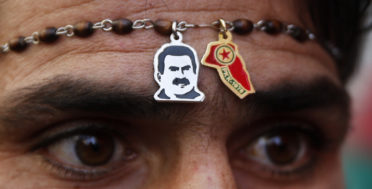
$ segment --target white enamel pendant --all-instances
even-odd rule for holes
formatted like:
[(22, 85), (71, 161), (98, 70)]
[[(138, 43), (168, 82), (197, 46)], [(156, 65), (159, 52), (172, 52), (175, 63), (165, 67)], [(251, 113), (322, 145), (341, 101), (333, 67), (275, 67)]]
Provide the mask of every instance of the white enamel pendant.
[(170, 37), (171, 42), (163, 45), (156, 53), (154, 57), (154, 78), (160, 87), (154, 95), (154, 99), (158, 101), (173, 102), (202, 102), (206, 96), (197, 88), (200, 63), (196, 51), (190, 46), (182, 42), (182, 35), (180, 32), (176, 32), (177, 37), (172, 33)]

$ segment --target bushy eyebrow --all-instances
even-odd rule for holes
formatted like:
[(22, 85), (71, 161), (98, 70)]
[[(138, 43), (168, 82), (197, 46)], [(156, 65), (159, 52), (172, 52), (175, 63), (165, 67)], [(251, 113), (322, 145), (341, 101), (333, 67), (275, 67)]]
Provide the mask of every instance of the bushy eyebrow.
[[(138, 119), (151, 118), (184, 121), (187, 113), (195, 111), (195, 106), (207, 106), (211, 103), (199, 104), (169, 103), (162, 103), (156, 102), (151, 94), (134, 92), (122, 86), (103, 84), (81, 79), (73, 79), (64, 76), (60, 76), (41, 84), (21, 89), (15, 92), (7, 101), (10, 102), (6, 107), (0, 109), (0, 122), (9, 123), (4, 125), (17, 125), (17, 123), (24, 121), (32, 121), (41, 115), (49, 115), (55, 112), (81, 112), (107, 114), (111, 116), (124, 116)], [(324, 78), (320, 78), (309, 83), (283, 83), (268, 90), (259, 90), (254, 94), (249, 96), (241, 102), (243, 108), (260, 112), (292, 112), (314, 108), (331, 107), (337, 107), (348, 115), (349, 107), (349, 97), (344, 89), (333, 84), (329, 79)]]
[(246, 101), (247, 105), (252, 104), (256, 106), (269, 111), (273, 111), (290, 112), (297, 111), (314, 108), (330, 107), (334, 106), (348, 113), (349, 108), (350, 104), (350, 98), (346, 90), (342, 87), (336, 85), (329, 78), (321, 77), (323, 78), (318, 78), (308, 83), (304, 83), (300, 82), (296, 83), (283, 83), (279, 85), (273, 87), (269, 90), (263, 91), (258, 90), (255, 95), (248, 96)]
[[(136, 93), (122, 86), (106, 84), (101, 84), (82, 79), (72, 79), (66, 76), (59, 76), (45, 82), (25, 88), (19, 89), (7, 98), (7, 104), (0, 109), (0, 121), (11, 123), (16, 123), (22, 121), (31, 121), (41, 115), (49, 115), (58, 112), (79, 111), (89, 113), (102, 113), (111, 116), (123, 116), (144, 118), (148, 116), (157, 117), (160, 119), (171, 119), (177, 112), (179, 104), (174, 104), (158, 103), (154, 100), (152, 95)], [(184, 108), (191, 105), (183, 104)]]

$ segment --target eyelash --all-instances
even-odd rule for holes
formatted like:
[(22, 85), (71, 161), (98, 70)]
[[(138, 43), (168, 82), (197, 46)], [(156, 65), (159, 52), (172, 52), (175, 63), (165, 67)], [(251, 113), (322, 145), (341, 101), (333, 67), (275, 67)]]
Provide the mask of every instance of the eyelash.
[[(309, 139), (309, 144), (308, 148), (314, 152), (312, 153), (318, 153), (325, 149), (326, 145), (330, 142), (332, 142), (331, 140), (326, 138), (323, 132), (315, 127), (311, 124), (307, 124), (302, 122), (290, 122), (280, 121), (276, 120), (274, 124), (266, 123), (264, 124), (264, 128), (253, 137), (249, 137), (254, 140), (250, 140), (244, 143), (244, 146), (248, 146), (254, 143), (260, 137), (268, 135), (268, 133), (283, 132), (283, 131), (301, 134)], [(290, 170), (275, 170), (275, 168), (270, 168), (269, 166), (258, 163), (257, 169), (265, 173), (269, 173), (271, 178), (282, 180), (292, 180), (311, 173), (312, 169), (318, 162), (317, 156), (318, 155), (314, 154), (309, 157), (309, 161), (304, 165), (294, 169)]]
[(98, 132), (103, 131), (108, 132), (111, 134), (115, 133), (115, 132), (111, 130), (108, 126), (100, 124), (90, 123), (86, 123), (77, 127), (76, 127), (65, 129), (60, 130), (52, 133), (48, 133), (42, 136), (38, 143), (31, 148), (31, 151), (35, 151), (41, 148), (47, 147), (48, 146), (64, 138), (75, 135), (84, 134)]
[(46, 167), (46, 168), (60, 176), (62, 176), (62, 178), (71, 179), (82, 181), (86, 181), (96, 179), (101, 177), (101, 176), (106, 174), (110, 172), (112, 170), (106, 169), (108, 170), (92, 171), (86, 171), (86, 170), (70, 168), (62, 165), (62, 164), (45, 157), (43, 157), (43, 160), (42, 165)]
[[(310, 148), (320, 151), (329, 143), (323, 132), (312, 124), (303, 124), (303, 122), (287, 122), (280, 120), (282, 121), (275, 121), (275, 124), (266, 123), (262, 130), (253, 137), (249, 137), (252, 139), (257, 139), (259, 137), (271, 132), (286, 130), (292, 132), (299, 132), (311, 139)], [(104, 131), (107, 132), (113, 136), (117, 137), (121, 140), (125, 138), (122, 134), (118, 134), (117, 130), (111, 126), (104, 123), (98, 123), (90, 122), (92, 123), (79, 124), (79, 127), (65, 129), (45, 135), (37, 144), (33, 146), (31, 151), (42, 153), (45, 148), (55, 143), (64, 138), (82, 134), (91, 134), (95, 132), (100, 132)], [(109, 168), (97, 170), (86, 170), (75, 168), (67, 167), (60, 163), (52, 159), (42, 156), (43, 161), (42, 165), (62, 178), (79, 180), (83, 181), (97, 179), (102, 177), (102, 175), (110, 174), (114, 170)], [(287, 179), (293, 177), (298, 177), (298, 175), (304, 175), (312, 171), (312, 167), (318, 162), (314, 155), (307, 164), (296, 169), (283, 171), (273, 169), (263, 165), (259, 165), (257, 168), (265, 172), (270, 173), (272, 178)], [(245, 144), (251, 144), (252, 140), (251, 141)]]
[(66, 138), (81, 135), (87, 135), (101, 132), (105, 132), (114, 137), (118, 138), (119, 140), (123, 140), (125, 137), (113, 129), (109, 126), (100, 124), (92, 123), (87, 123), (75, 128), (66, 129), (62, 131), (58, 131), (52, 134), (48, 134), (35, 145), (31, 149), (32, 152), (38, 152), (41, 156), (42, 161), (42, 165), (48, 169), (52, 172), (63, 178), (83, 181), (86, 180), (91, 180), (100, 178), (103, 175), (110, 173), (116, 167), (104, 168), (96, 168), (89, 170), (80, 169), (66, 166), (59, 162), (48, 157), (46, 153), (47, 148), (52, 145)]

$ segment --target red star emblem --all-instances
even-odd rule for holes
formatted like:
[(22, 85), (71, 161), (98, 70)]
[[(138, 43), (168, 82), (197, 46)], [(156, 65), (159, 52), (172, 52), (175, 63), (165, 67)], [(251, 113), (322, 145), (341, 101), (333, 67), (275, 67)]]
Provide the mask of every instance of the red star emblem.
[(232, 52), (226, 52), (224, 48), (222, 53), (219, 54), (223, 56), (223, 60), (228, 59), (229, 58), (229, 54)]

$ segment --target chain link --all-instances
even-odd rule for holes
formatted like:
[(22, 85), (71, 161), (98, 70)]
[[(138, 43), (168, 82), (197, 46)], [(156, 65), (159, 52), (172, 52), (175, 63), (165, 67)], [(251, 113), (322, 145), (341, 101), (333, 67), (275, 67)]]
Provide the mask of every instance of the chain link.
[[(220, 24), (220, 23), (218, 20), (213, 22), (211, 23), (213, 24), (207, 25), (204, 24), (205, 27), (209, 27), (219, 30), (221, 32), (222, 32)], [(225, 21), (226, 25), (226, 27), (227, 31), (231, 31), (235, 29), (233, 28), (235, 28), (233, 23), (230, 21)]]
[(68, 37), (73, 37), (74, 35), (74, 30), (73, 32), (74, 26), (70, 25), (69, 25), (62, 27), (58, 28), (56, 34), (59, 35), (64, 35)]
[(106, 19), (102, 21), (102, 24), (103, 26), (102, 30), (107, 32), (112, 31), (112, 27), (113, 21), (109, 19)]
[(187, 30), (189, 28), (194, 28), (197, 26), (194, 24), (190, 24), (185, 21), (182, 21), (177, 24), (177, 29), (176, 27), (177, 31), (178, 31), (182, 32)]
[(5, 53), (4, 54), (9, 52), (10, 48), (9, 50), (9, 44), (7, 43), (5, 44), (0, 46), (0, 49), (1, 53)]
[(154, 24), (152, 20), (150, 19), (142, 19), (140, 20), (135, 20), (132, 27), (134, 29), (152, 29), (154, 26)]
[(93, 29), (102, 29), (104, 31), (108, 32), (112, 31), (112, 27), (113, 21), (110, 19), (105, 19), (101, 21), (96, 23), (93, 25)]
[(309, 39), (312, 40), (316, 40), (317, 38), (315, 34), (308, 30), (306, 30), (306, 32), (308, 36)]
[(258, 21), (258, 22), (254, 24), (254, 28), (258, 30), (263, 31), (265, 30), (265, 20), (262, 20)]
[(36, 45), (40, 43), (39, 34), (38, 32), (34, 32), (32, 35), (25, 38), (25, 42), (29, 44), (33, 44)]
[(340, 49), (335, 46), (335, 45), (329, 42), (325, 42), (324, 44), (328, 50), (335, 58), (339, 60), (342, 59), (343, 55)]
[(97, 29), (95, 30), (99, 29), (102, 29), (103, 27), (103, 26), (102, 22), (98, 22), (93, 25), (93, 29)]
[(290, 34), (292, 32), (296, 29), (296, 26), (291, 24), (289, 25), (285, 25), (285, 32), (286, 34)]

